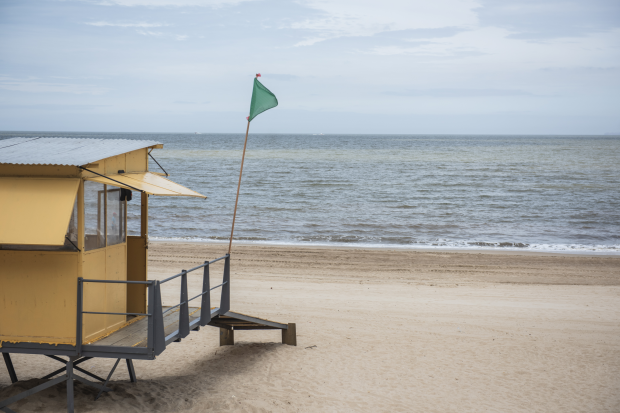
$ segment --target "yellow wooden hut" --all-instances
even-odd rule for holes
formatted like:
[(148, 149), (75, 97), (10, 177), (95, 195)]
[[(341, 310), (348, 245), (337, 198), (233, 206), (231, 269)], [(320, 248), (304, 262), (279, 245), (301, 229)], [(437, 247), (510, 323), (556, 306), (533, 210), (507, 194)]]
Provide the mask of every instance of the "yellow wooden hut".
[[(148, 245), (148, 195), (206, 197), (166, 178), (164, 173), (148, 171), (150, 151), (164, 147), (159, 142), (140, 140), (109, 140), (54, 138), (16, 138), (0, 141), (0, 348), (3, 342), (59, 344), (75, 345), (76, 341), (77, 278), (146, 281)], [(84, 286), (84, 303), (100, 312), (127, 313), (146, 313), (146, 290), (143, 285), (93, 283)], [(128, 316), (85, 314), (83, 322), (83, 342), (90, 342), (124, 326)], [(127, 236), (127, 203), (133, 196), (137, 197), (130, 202), (141, 204), (141, 232), (139, 236)]]
[[(206, 326), (220, 328), (220, 345), (233, 345), (235, 330), (281, 329), (283, 344), (296, 345), (295, 323), (283, 324), (230, 311), (230, 253), (161, 280), (148, 280), (148, 204), (150, 195), (206, 197), (168, 179), (166, 171), (149, 171), (149, 158), (159, 165), (150, 152), (164, 146), (157, 141), (131, 140), (49, 138), (13, 138), (0, 141), (0, 350), (13, 383), (18, 379), (9, 354), (15, 353), (44, 355), (63, 363), (64, 367), (45, 376), (49, 381), (0, 402), (0, 411), (13, 412), (8, 406), (32, 394), (66, 381), (67, 387), (67, 412), (74, 412), (73, 381), (77, 380), (100, 390), (98, 396), (111, 389), (106, 385), (122, 358), (126, 360), (131, 381), (136, 382), (132, 359), (155, 359), (170, 343), (179, 342), (191, 332)], [(117, 358), (106, 380), (77, 365), (93, 358)], [(160, 285), (180, 278), (180, 303), (169, 306), (162, 306)], [(140, 236), (127, 236), (128, 203), (140, 205)], [(191, 298), (188, 294), (188, 276), (202, 272), (203, 281), (201, 293)], [(222, 284), (210, 286), (210, 266), (219, 261), (224, 263)], [(222, 288), (219, 307), (211, 307), (211, 290)], [(75, 371), (88, 375), (88, 379)], [(199, 301), (199, 306), (189, 306)]]

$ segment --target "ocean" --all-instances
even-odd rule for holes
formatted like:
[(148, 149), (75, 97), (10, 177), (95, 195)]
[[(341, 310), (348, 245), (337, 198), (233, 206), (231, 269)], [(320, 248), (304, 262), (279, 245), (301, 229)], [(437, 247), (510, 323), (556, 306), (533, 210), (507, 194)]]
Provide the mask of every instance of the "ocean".
[[(366, 135), (250, 134), (243, 175), (234, 239), (247, 243), (402, 248), (527, 250), (557, 252), (620, 254), (620, 136)], [(208, 196), (207, 200), (182, 197), (150, 197), (149, 231), (151, 240), (180, 240), (200, 242), (224, 242), (229, 238), (243, 144), (244, 134), (0, 132), (0, 138), (41, 136), (50, 137), (83, 137), (103, 139), (149, 139), (164, 143), (164, 149), (152, 151), (154, 156), (175, 181)], [(130, 234), (138, 229), (139, 198), (134, 198), (129, 210)], [(150, 170), (160, 169), (151, 161)]]

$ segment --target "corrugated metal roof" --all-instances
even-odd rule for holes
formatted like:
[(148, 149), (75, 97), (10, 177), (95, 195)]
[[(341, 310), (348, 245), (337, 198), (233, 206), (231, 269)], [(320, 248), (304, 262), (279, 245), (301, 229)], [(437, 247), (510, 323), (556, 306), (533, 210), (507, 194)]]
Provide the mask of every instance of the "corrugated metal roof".
[(64, 138), (41, 138), (13, 138), (0, 140), (0, 163), (13, 164), (67, 165), (76, 166), (84, 165), (128, 152), (161, 144), (160, 142), (144, 140), (108, 139)]

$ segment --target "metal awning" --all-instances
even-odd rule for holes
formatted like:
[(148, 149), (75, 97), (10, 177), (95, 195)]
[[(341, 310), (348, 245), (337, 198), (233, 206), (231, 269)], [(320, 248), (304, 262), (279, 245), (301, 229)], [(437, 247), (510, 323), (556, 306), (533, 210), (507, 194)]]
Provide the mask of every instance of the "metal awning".
[(0, 244), (47, 245), (59, 246), (64, 244), (69, 223), (75, 202), (80, 179), (76, 178), (26, 178), (0, 177)]
[(113, 186), (120, 187), (132, 190), (139, 190), (151, 195), (170, 196), (187, 196), (207, 198), (207, 197), (174, 182), (159, 175), (149, 172), (142, 172), (138, 173), (129, 173), (112, 175), (87, 177), (84, 179)]

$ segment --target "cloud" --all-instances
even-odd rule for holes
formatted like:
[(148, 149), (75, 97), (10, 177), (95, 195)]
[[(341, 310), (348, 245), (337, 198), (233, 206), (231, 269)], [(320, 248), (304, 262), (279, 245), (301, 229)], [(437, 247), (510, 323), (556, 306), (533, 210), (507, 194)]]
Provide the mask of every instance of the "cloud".
[(147, 23), (143, 22), (131, 23), (114, 23), (101, 21), (99, 22), (89, 22), (84, 24), (99, 27), (114, 27), (137, 28), (146, 28), (161, 27), (170, 26), (169, 24), (163, 23)]
[(175, 34), (167, 34), (160, 31), (148, 30), (152, 28), (168, 27), (173, 25), (166, 23), (148, 23), (144, 22), (126, 23), (117, 23), (102, 21), (97, 22), (89, 22), (84, 24), (97, 27), (109, 27), (132, 28), (136, 28), (135, 32), (141, 35), (158, 37), (165, 36), (172, 37), (178, 41), (183, 41), (189, 38), (189, 35)]
[(419, 96), (430, 97), (438, 97), (442, 98), (449, 97), (485, 97), (508, 96), (537, 96), (525, 91), (513, 89), (452, 89), (446, 88), (444, 89), (404, 89), (393, 91), (389, 91), (385, 92), (386, 95), (401, 96), (410, 96), (415, 97)]
[(165, 34), (162, 32), (158, 32), (147, 30), (136, 30), (137, 33), (146, 36), (161, 36)]
[(384, 56), (405, 55), (414, 55), (439, 58), (459, 58), (479, 56), (485, 55), (486, 53), (472, 46), (466, 46), (452, 45), (448, 43), (443, 44), (430, 41), (416, 42), (418, 44), (410, 47), (395, 46), (384, 46), (376, 47), (365, 53)]
[(236, 5), (240, 3), (255, 0), (99, 0), (92, 3), (107, 6), (141, 7), (177, 7), (177, 8), (190, 6), (199, 7), (206, 7), (217, 8), (229, 5)]
[(298, 42), (293, 45), (296, 47), (311, 46), (317, 43), (322, 42), (331, 38), (334, 38), (339, 36), (328, 37), (330, 36), (326, 36), (324, 37), (310, 37)]
[(209, 101), (200, 102), (188, 101), (174, 101), (173, 103), (177, 104), (186, 105), (203, 105), (208, 104), (211, 102)]
[(479, 6), (479, 2), (472, 0), (457, 1), (453, 0), (438, 0), (431, 2), (420, 0), (405, 1), (397, 0), (385, 0), (380, 3), (373, 0), (341, 0), (337, 1), (317, 0), (309, 0), (302, 4), (310, 8), (321, 12), (319, 16), (305, 20), (293, 22), (289, 28), (309, 31), (312, 35), (299, 42), (294, 46), (309, 46), (325, 40), (346, 36), (372, 36), (378, 33), (394, 31), (417, 29), (434, 29), (448, 27), (462, 27), (473, 26), (477, 24), (476, 14), (473, 10)]
[(596, 73), (611, 74), (620, 73), (620, 66), (599, 67), (583, 66), (575, 66), (571, 67), (546, 67), (538, 69), (545, 72), (562, 72), (585, 73), (592, 74)]
[(287, 74), (268, 74), (263, 73), (262, 76), (270, 80), (291, 81), (299, 79), (300, 77), (295, 75)]
[[(404, 55), (414, 55), (424, 57), (430, 57), (439, 59), (477, 57), (499, 53), (506, 45), (506, 36), (511, 33), (505, 29), (493, 28), (473, 28), (468, 30), (444, 30), (445, 36), (430, 37), (426, 38), (414, 36), (408, 39), (403, 39), (397, 44), (390, 44), (372, 47), (362, 53), (374, 54), (383, 56)], [(508, 42), (516, 43), (520, 41), (512, 40)]]
[(481, 0), (481, 6), (476, 10), (481, 25), (505, 28), (513, 32), (510, 37), (531, 40), (541, 40), (566, 37), (581, 37), (591, 33), (604, 32), (620, 27), (620, 3), (616, 0), (522, 0), (518, 2), (508, 2), (504, 0)]
[(84, 104), (63, 104), (56, 103), (52, 104), (0, 104), (0, 108), (9, 109), (39, 110), (48, 111), (85, 111), (97, 109), (102, 108), (106, 108), (113, 107), (113, 105)]
[(451, 37), (466, 31), (471, 30), (471, 27), (467, 28), (454, 26), (452, 27), (430, 28), (420, 29), (394, 30), (375, 34), (373, 37), (377, 39), (394, 40), (400, 40), (415, 41), (421, 39), (429, 39)]
[(0, 89), (22, 92), (33, 93), (62, 93), (82, 95), (101, 95), (107, 93), (110, 89), (94, 85), (86, 84), (57, 83), (47, 82), (43, 82), (33, 79), (19, 79), (4, 77), (0, 77)]

